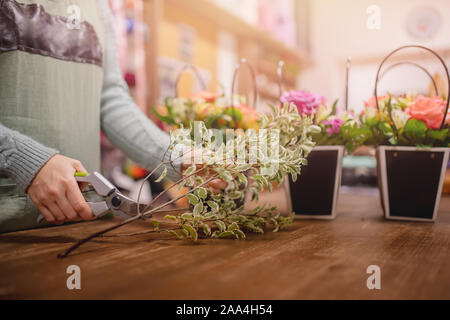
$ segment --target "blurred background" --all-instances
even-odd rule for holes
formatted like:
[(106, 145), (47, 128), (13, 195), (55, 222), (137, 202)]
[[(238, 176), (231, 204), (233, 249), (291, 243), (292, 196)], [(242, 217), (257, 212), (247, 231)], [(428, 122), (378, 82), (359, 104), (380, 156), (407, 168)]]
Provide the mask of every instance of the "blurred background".
[[(365, 101), (372, 96), (376, 71), (383, 57), (397, 47), (408, 44), (421, 44), (436, 50), (447, 62), (450, 57), (450, 22), (444, 18), (450, 15), (450, 0), (339, 0), (109, 0), (116, 20), (116, 31), (121, 69), (136, 103), (152, 119), (158, 123), (150, 108), (159, 106), (165, 97), (176, 95), (175, 82), (184, 65), (191, 64), (196, 66), (207, 88), (230, 95), (234, 66), (242, 58), (246, 58), (255, 70), (259, 101), (255, 107), (261, 112), (268, 103), (276, 103), (280, 97), (276, 66), (281, 59), (285, 62), (283, 85), (285, 89), (303, 89), (324, 95), (330, 103), (338, 98), (342, 107), (346, 94), (346, 62), (350, 57), (351, 65), (348, 77), (348, 107), (357, 111), (362, 110)], [(428, 95), (434, 93), (431, 81), (423, 71), (411, 65), (402, 65), (387, 73), (380, 84), (380, 91), (385, 93), (387, 88), (395, 95), (409, 90)], [(145, 170), (140, 169), (126, 159), (104, 139), (103, 144), (103, 167), (105, 174), (119, 185), (129, 188), (145, 174)], [(343, 183), (350, 185), (376, 185), (373, 149), (357, 151), (357, 157), (345, 157)], [(432, 55), (416, 50), (406, 50), (393, 60), (415, 62), (427, 68), (441, 92), (447, 93), (442, 67)], [(184, 96), (203, 88), (193, 75), (187, 72), (181, 77), (178, 87), (178, 95)], [(236, 92), (245, 95), (251, 95), (253, 87), (251, 74), (243, 68), (238, 77)], [(154, 192), (163, 186), (151, 185)]]

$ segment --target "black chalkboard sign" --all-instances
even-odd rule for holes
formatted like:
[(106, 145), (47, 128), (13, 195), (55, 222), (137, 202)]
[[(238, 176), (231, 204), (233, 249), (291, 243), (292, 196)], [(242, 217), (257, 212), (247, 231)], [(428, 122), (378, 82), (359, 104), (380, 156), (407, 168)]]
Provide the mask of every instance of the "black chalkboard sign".
[(334, 194), (337, 192), (336, 183), (340, 183), (340, 163), (342, 156), (342, 151), (335, 147), (329, 150), (325, 149), (318, 150), (314, 149), (308, 156), (308, 165), (302, 167), (301, 174), (295, 183), (290, 177), (289, 185), (290, 190), (292, 209), (295, 213), (297, 217), (305, 216), (318, 217), (325, 217), (332, 218), (333, 214), (334, 205), (337, 195)]

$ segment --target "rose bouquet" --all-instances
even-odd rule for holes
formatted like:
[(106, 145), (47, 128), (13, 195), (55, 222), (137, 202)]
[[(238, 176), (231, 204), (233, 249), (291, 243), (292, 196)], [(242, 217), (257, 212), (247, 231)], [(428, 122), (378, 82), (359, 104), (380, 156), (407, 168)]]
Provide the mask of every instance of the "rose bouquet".
[[(431, 97), (426, 97), (422, 95), (406, 94), (397, 97), (392, 95), (386, 95), (378, 97), (378, 109), (374, 96), (365, 102), (365, 107), (360, 116), (360, 126), (357, 128), (352, 128), (348, 129), (349, 135), (353, 137), (356, 144), (373, 145), (414, 146), (421, 148), (444, 147), (448, 147), (450, 142), (449, 128), (440, 128), (443, 123), (446, 106), (446, 100), (439, 96)], [(447, 115), (444, 125), (450, 123), (450, 119)]]
[(316, 145), (308, 157), (308, 165), (303, 169), (301, 178), (297, 181), (290, 180), (286, 185), (287, 190), (291, 196), (291, 204), (296, 217), (309, 218), (330, 219), (334, 218), (341, 177), (341, 166), (344, 149), (344, 145), (348, 142), (344, 133), (347, 127), (359, 126), (351, 113), (337, 108), (337, 100), (331, 106), (327, 105), (325, 98), (320, 95), (300, 90), (284, 92), (280, 97), (281, 103), (291, 103), (296, 106), (299, 114), (311, 117), (318, 130), (312, 133), (312, 138)]
[(207, 128), (212, 128), (221, 129), (226, 128), (239, 129), (256, 129), (258, 126), (258, 115), (256, 111), (244, 103), (243, 97), (235, 97), (240, 101), (232, 107), (227, 98), (223, 95), (207, 91), (200, 91), (193, 94), (188, 98), (170, 97), (165, 99), (163, 107), (158, 110), (154, 108), (153, 111), (159, 119), (168, 125), (168, 130), (178, 128), (182, 125), (188, 128), (193, 121), (203, 121)]
[(445, 63), (439, 55), (431, 49), (421, 46), (405, 46), (392, 51), (380, 64), (376, 77), (374, 96), (365, 102), (365, 107), (359, 118), (361, 126), (348, 128), (345, 132), (352, 140), (353, 146), (364, 144), (376, 146), (377, 150), (378, 180), (383, 208), (387, 219), (424, 221), (434, 221), (436, 217), (447, 163), (450, 139), (449, 130), (446, 126), (450, 121), (448, 114), (449, 99), (438, 96), (426, 97), (422, 95), (408, 94), (397, 96), (390, 94), (382, 96), (377, 95), (378, 84), (382, 67), (389, 57), (398, 51), (409, 48), (418, 48), (429, 52), (439, 59), (445, 70), (450, 89), (450, 82), (449, 73)]
[(321, 95), (299, 90), (285, 92), (280, 98), (282, 103), (293, 103), (297, 108), (300, 114), (304, 114), (312, 117), (313, 123), (321, 128), (321, 130), (313, 135), (313, 139), (318, 146), (323, 145), (345, 145), (347, 138), (342, 133), (346, 127), (354, 126), (358, 126), (357, 122), (354, 118), (353, 113), (339, 108), (337, 106), (337, 99), (332, 105), (328, 105), (325, 98)]

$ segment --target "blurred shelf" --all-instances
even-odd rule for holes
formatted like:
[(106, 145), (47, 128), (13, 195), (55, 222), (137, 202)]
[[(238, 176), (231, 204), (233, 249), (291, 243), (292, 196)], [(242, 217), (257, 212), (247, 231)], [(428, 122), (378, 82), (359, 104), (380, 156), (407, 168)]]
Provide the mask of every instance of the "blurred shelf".
[[(389, 60), (391, 63), (406, 60), (410, 61), (423, 60), (432, 60), (437, 59), (431, 53), (426, 51), (415, 48), (411, 48), (400, 51), (392, 56)], [(379, 53), (372, 54), (353, 56), (351, 57), (352, 63), (357, 64), (379, 64), (387, 54), (391, 51), (387, 50)], [(441, 47), (443, 48), (433, 48), (433, 50), (446, 60), (447, 57), (450, 56), (450, 48)], [(342, 58), (339, 62), (345, 66), (346, 58)], [(390, 50), (396, 49), (395, 47)]]
[(177, 0), (165, 0), (165, 3), (174, 5), (188, 13), (194, 14), (199, 19), (209, 21), (220, 28), (235, 34), (241, 38), (256, 41), (262, 46), (273, 51), (278, 53), (284, 59), (293, 61), (303, 67), (311, 65), (312, 61), (311, 57), (303, 50), (299, 48), (292, 48), (273, 37), (270, 33), (250, 24), (234, 14), (208, 0), (197, 0), (193, 1)]

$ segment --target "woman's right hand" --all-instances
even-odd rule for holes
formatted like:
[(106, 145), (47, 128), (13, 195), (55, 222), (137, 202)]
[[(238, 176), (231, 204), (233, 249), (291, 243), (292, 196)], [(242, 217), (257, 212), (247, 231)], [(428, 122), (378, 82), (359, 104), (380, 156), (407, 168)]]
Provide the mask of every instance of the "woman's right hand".
[(60, 224), (66, 221), (91, 220), (95, 218), (90, 208), (82, 195), (81, 190), (84, 186), (78, 184), (74, 176), (74, 172), (86, 172), (86, 170), (79, 161), (60, 155), (55, 155), (44, 165), (36, 175), (27, 190), (28, 195), (48, 222), (56, 224)]

